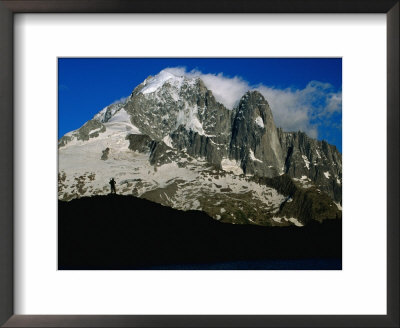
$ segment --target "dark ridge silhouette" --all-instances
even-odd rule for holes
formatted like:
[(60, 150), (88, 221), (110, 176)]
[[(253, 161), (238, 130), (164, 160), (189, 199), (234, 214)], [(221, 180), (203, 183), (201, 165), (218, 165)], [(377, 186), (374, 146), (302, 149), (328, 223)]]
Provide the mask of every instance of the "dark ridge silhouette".
[[(220, 223), (201, 211), (180, 211), (142, 199), (129, 196), (109, 195), (80, 198), (69, 202), (59, 201), (58, 206), (58, 268), (70, 270), (81, 269), (100, 269), (104, 270), (123, 269), (201, 269), (205, 268), (220, 269), (231, 269), (226, 263), (241, 263), (240, 268), (269, 269), (301, 268), (302, 264), (311, 261), (314, 269), (341, 269), (342, 247), (342, 220), (327, 220), (322, 223), (310, 222), (306, 227), (266, 227), (250, 225), (236, 225)], [(323, 265), (324, 261), (333, 261), (334, 265)], [(258, 264), (256, 266), (246, 265), (253, 262)], [(291, 261), (296, 264), (291, 267)]]

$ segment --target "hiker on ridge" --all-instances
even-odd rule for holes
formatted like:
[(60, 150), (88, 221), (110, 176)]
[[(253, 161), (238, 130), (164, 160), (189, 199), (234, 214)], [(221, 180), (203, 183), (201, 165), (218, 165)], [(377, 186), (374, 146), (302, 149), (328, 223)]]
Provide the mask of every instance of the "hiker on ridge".
[(116, 183), (113, 177), (109, 182), (109, 183), (111, 187), (111, 194), (116, 194), (116, 190), (115, 185)]

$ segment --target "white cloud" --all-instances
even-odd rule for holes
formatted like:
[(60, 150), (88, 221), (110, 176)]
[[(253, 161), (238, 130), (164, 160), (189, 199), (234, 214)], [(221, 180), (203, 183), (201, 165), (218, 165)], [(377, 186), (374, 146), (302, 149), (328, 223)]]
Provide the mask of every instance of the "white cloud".
[(230, 109), (234, 107), (247, 90), (258, 90), (266, 99), (270, 105), (276, 125), (283, 128), (284, 131), (303, 131), (312, 137), (318, 138), (318, 127), (321, 125), (329, 126), (329, 118), (335, 113), (341, 113), (342, 109), (342, 95), (341, 91), (336, 91), (331, 84), (317, 81), (310, 81), (304, 89), (279, 89), (261, 84), (257, 85), (251, 85), (242, 78), (237, 76), (231, 77), (226, 76), (222, 73), (214, 74), (205, 74), (197, 70), (187, 72), (185, 67), (175, 67), (165, 69), (178, 76), (199, 77), (203, 80), (207, 88), (212, 91), (216, 99)]
[(116, 100), (111, 103), (111, 105), (119, 103), (122, 103), (127, 102), (125, 101), (129, 98), (127, 97), (121, 97), (121, 98)]
[(190, 78), (196, 77), (200, 77), (203, 81), (208, 89), (212, 91), (214, 96), (216, 100), (225, 105), (228, 109), (232, 109), (238, 102), (245, 92), (247, 92), (250, 88), (248, 82), (239, 77), (233, 77), (233, 78), (224, 76), (223, 73), (215, 74), (205, 74), (197, 70), (193, 70), (188, 73), (184, 67), (165, 68), (165, 70), (175, 75), (180, 76), (186, 76)]
[(312, 137), (318, 138), (318, 127), (320, 124), (329, 125), (329, 119), (333, 113), (341, 113), (342, 108), (341, 103), (342, 96), (341, 92), (337, 92), (330, 84), (316, 81), (310, 81), (304, 89), (277, 89), (261, 85), (256, 88), (262, 93), (269, 103), (274, 116), (275, 122), (277, 126), (281, 127), (286, 131), (304, 131)]

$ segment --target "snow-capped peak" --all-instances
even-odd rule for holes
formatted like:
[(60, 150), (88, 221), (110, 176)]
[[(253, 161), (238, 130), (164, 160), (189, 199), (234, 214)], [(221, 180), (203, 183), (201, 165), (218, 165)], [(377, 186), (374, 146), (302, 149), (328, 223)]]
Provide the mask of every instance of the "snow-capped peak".
[(147, 79), (143, 82), (144, 86), (141, 90), (141, 94), (146, 94), (154, 92), (164, 85), (167, 81), (172, 85), (173, 85), (179, 88), (184, 80), (184, 76), (178, 76), (166, 70), (161, 70), (158, 74), (151, 78)]
[(142, 83), (143, 87), (141, 88), (140, 93), (145, 94), (150, 94), (155, 92), (161, 88), (164, 84), (168, 82), (172, 86), (178, 91), (179, 91), (184, 84), (194, 86), (199, 78), (198, 76), (190, 77), (183, 75), (179, 75), (175, 74), (167, 69), (163, 69), (165, 70), (160, 71), (157, 75), (149, 77)]

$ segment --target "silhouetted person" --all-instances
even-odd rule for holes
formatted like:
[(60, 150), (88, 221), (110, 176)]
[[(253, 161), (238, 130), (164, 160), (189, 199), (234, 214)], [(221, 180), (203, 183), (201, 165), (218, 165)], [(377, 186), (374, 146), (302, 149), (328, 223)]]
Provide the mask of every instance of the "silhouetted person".
[(116, 183), (113, 177), (109, 182), (109, 183), (111, 187), (111, 194), (116, 194), (116, 190), (115, 185)]

